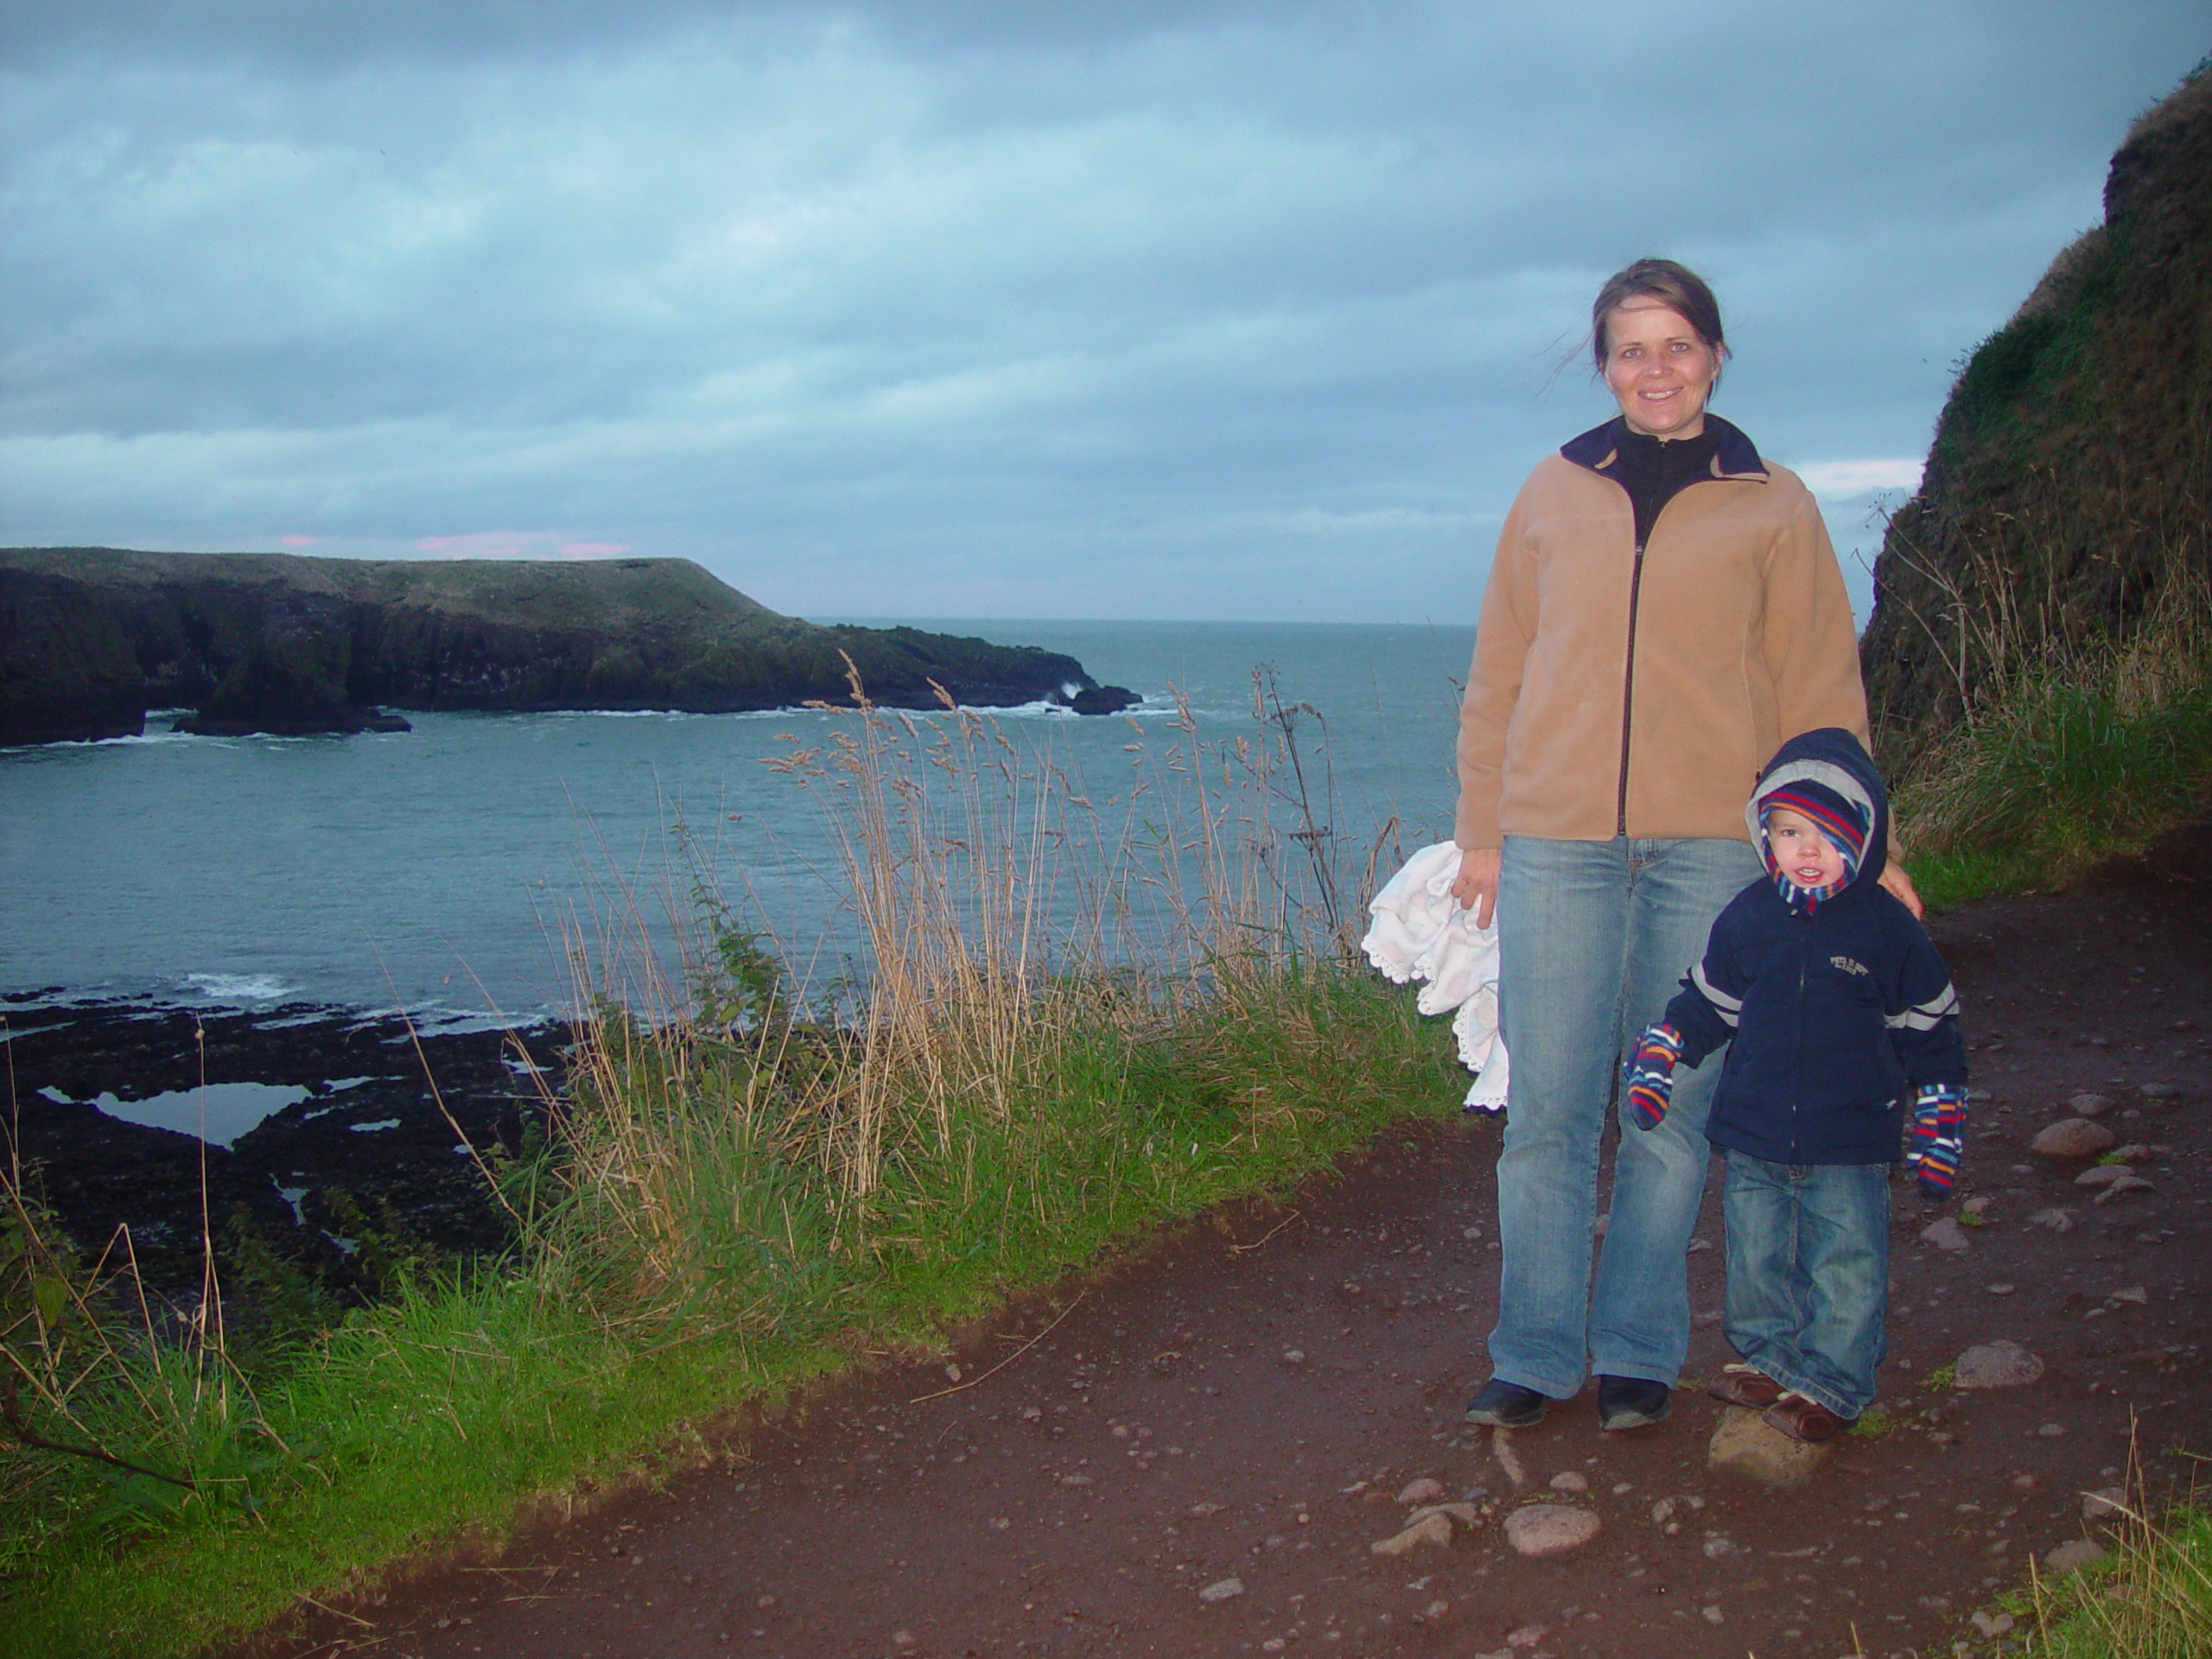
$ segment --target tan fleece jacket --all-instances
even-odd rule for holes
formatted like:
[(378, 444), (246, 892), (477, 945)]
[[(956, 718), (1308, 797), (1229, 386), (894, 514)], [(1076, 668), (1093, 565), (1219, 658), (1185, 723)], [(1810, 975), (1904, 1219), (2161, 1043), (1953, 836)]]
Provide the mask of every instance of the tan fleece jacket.
[(1638, 569), (1630, 498), (1620, 484), (1554, 452), (1531, 473), (1504, 524), (1485, 594), (1461, 717), (1455, 840), (1465, 849), (1499, 847), (1503, 835), (1599, 841), (1617, 836), (1746, 839), (1743, 806), (1761, 768), (1786, 739), (1821, 727), (1842, 727), (1866, 741), (1866, 715), (1850, 607), (1830, 541), (1810, 492), (1787, 469), (1696, 480), (1684, 486), (1659, 512)]

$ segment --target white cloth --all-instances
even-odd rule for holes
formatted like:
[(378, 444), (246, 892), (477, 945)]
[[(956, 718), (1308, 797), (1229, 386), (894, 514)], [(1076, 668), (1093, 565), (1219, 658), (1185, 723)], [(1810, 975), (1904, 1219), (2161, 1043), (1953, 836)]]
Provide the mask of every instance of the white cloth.
[(1497, 929), (1476, 927), (1473, 913), (1460, 907), (1450, 893), (1461, 861), (1459, 847), (1448, 842), (1421, 849), (1383, 887), (1370, 905), (1371, 924), (1361, 944), (1371, 963), (1395, 983), (1425, 981), (1415, 1004), (1425, 1016), (1455, 1012), (1452, 1027), (1462, 1062), (1478, 1075), (1465, 1102), (1469, 1109), (1501, 1113), (1506, 1103), (1509, 1059), (1498, 1028)]

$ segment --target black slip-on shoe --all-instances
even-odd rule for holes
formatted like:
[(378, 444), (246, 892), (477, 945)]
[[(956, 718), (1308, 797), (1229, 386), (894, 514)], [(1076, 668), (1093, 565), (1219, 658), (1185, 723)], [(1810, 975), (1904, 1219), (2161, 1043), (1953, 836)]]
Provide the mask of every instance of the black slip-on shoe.
[(1531, 1427), (1543, 1421), (1549, 1402), (1541, 1393), (1493, 1377), (1472, 1398), (1465, 1413), (1466, 1422), (1496, 1427), (1518, 1428)]
[(1600, 1375), (1598, 1379), (1598, 1405), (1600, 1427), (1606, 1432), (1617, 1432), (1654, 1425), (1663, 1421), (1672, 1412), (1671, 1390), (1664, 1384), (1653, 1380)]

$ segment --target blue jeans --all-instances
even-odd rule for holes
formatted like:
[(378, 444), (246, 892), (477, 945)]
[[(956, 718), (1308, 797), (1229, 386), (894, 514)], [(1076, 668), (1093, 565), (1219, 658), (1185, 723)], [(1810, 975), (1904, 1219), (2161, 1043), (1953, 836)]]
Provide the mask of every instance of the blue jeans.
[(1707, 1179), (1710, 1152), (1702, 1133), (1721, 1058), (1677, 1072), (1669, 1114), (1659, 1129), (1645, 1133), (1624, 1122), (1615, 1160), (1610, 1217), (1601, 1252), (1592, 1247), (1601, 1143), (1624, 1048), (1659, 1015), (1706, 946), (1711, 925), (1730, 898), (1764, 872), (1748, 842), (1713, 839), (1573, 841), (1506, 837), (1498, 900), (1501, 1027), (1510, 1061), (1508, 1121), (1497, 1166), (1502, 1257), (1500, 1314), (1489, 1346), (1496, 1376), (1558, 1399), (1576, 1394), (1588, 1371), (1675, 1384), (1687, 1349), (1689, 1323), (1685, 1256)]
[(1856, 1419), (1875, 1398), (1875, 1373), (1885, 1355), (1890, 1203), (1888, 1165), (1802, 1166), (1770, 1163), (1731, 1149), (1726, 1154), (1725, 1198), (1726, 1261), (1726, 1335), (1742, 1358), (1789, 1389), (1808, 1396), (1846, 1420)]

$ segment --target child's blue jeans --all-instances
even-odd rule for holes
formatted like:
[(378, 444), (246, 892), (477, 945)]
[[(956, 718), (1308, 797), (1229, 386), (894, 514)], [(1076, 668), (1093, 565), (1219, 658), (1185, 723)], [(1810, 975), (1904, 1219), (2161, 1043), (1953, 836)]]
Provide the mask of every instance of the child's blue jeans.
[(1726, 1244), (1726, 1336), (1745, 1362), (1848, 1421), (1857, 1418), (1876, 1396), (1875, 1373), (1885, 1355), (1890, 1203), (1888, 1165), (1789, 1165), (1768, 1162), (1732, 1149), (1726, 1153), (1725, 1207)]

